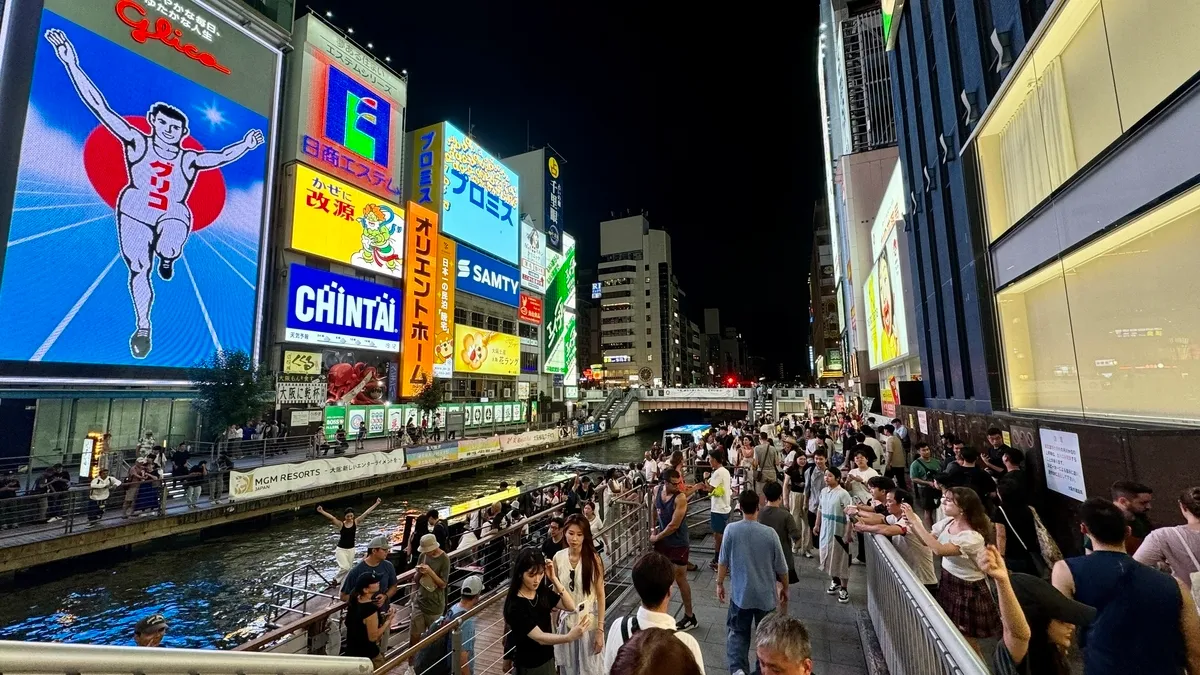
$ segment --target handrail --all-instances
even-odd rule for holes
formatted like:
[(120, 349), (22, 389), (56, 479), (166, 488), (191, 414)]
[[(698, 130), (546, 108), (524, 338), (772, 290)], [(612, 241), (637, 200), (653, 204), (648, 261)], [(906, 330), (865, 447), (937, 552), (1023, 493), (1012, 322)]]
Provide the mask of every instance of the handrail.
[(890, 672), (894, 675), (988, 675), (990, 670), (918, 579), (889, 539), (882, 535), (870, 535), (867, 540), (868, 609)]
[(97, 673), (120, 674), (163, 673), (236, 673), (240, 675), (279, 675), (283, 673), (302, 673), (306, 675), (370, 675), (373, 671), (371, 660), (363, 658), (189, 649), (159, 649), (55, 643), (0, 641), (0, 673)]

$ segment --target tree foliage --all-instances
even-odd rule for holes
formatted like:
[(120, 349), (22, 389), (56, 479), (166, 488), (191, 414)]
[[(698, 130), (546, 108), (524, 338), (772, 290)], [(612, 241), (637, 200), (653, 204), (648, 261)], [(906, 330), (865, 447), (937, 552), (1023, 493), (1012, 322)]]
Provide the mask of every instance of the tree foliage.
[(413, 400), (421, 410), (432, 415), (443, 401), (445, 388), (445, 381), (434, 379), (421, 390)]
[(201, 414), (212, 436), (219, 436), (232, 424), (244, 424), (260, 416), (270, 405), (270, 397), (274, 390), (273, 378), (265, 366), (255, 367), (251, 358), (245, 351), (217, 351), (190, 371), (190, 379), (198, 394), (192, 405)]

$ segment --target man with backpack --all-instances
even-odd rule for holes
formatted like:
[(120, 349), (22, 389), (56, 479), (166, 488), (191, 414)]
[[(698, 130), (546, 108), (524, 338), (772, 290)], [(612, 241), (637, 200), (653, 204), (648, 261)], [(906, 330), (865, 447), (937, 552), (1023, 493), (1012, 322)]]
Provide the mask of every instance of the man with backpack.
[(640, 629), (657, 628), (673, 631), (675, 635), (693, 654), (702, 674), (704, 670), (703, 656), (698, 643), (690, 634), (676, 630), (676, 620), (669, 612), (670, 592), (675, 580), (675, 566), (671, 560), (657, 552), (649, 552), (641, 557), (635, 564), (632, 571), (632, 582), (642, 604), (632, 615), (616, 619), (611, 625), (605, 642), (604, 661), (604, 672), (609, 672), (620, 648)]
[[(414, 671), (423, 675), (450, 675), (451, 667), (450, 653), (453, 647), (453, 632), (449, 632), (443, 638), (420, 651), (415, 660)], [(470, 611), (477, 605), (484, 588), (482, 575), (473, 575), (463, 580), (461, 587), (461, 599), (441, 618), (426, 629), (421, 638), (431, 635), (449, 622)], [(474, 616), (462, 622), (459, 628), (460, 637), (459, 672), (453, 675), (473, 675), (473, 664), (475, 653), (476, 621)]]

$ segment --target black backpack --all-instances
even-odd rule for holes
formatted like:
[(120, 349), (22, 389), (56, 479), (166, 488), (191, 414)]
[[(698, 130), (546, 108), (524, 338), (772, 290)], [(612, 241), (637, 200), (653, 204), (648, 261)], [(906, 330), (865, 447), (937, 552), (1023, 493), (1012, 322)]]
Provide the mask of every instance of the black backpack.
[[(450, 675), (451, 667), (451, 660), (449, 656), (453, 647), (452, 643), (453, 631), (449, 631), (441, 640), (433, 643), (419, 652), (414, 661), (414, 667), (417, 673), (424, 675)], [(421, 635), (421, 640), (439, 630), (459, 615), (452, 609), (436, 621)]]

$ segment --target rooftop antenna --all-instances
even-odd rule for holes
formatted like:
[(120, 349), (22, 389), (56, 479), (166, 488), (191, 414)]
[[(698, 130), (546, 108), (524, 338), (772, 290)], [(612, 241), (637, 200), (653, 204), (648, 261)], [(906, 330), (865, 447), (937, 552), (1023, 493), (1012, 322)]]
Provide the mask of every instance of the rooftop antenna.
[(526, 123), (526, 151), (532, 150), (532, 146), (530, 140), (530, 122), (527, 118)]
[(474, 126), (471, 120), (472, 118), (472, 111), (470, 107), (468, 109), (468, 127), (467, 136), (474, 139), (473, 130)]

